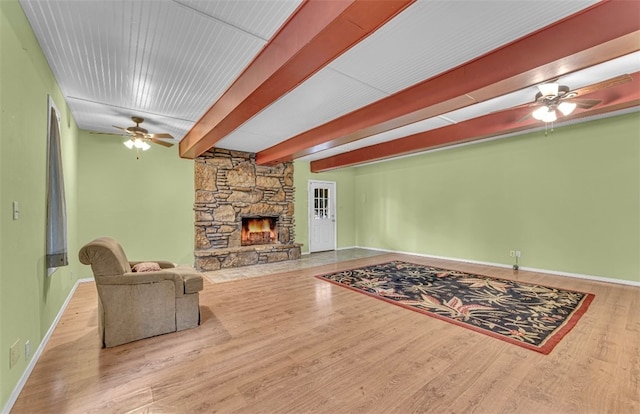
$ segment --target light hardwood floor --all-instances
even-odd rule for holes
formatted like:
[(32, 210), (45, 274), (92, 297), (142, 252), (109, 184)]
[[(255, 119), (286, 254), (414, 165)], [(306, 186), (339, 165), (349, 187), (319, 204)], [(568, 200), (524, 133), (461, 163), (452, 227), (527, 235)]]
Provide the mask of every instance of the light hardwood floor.
[[(206, 282), (200, 300), (203, 322), (198, 328), (139, 341), (109, 349), (101, 349), (97, 332), (96, 291), (93, 283), (81, 283), (13, 408), (14, 413), (411, 413), (640, 413), (640, 288), (462, 263), (388, 254), (222, 283)], [(398, 259), (595, 293), (595, 300), (576, 326), (547, 356), (321, 281), (313, 275), (391, 260)]]

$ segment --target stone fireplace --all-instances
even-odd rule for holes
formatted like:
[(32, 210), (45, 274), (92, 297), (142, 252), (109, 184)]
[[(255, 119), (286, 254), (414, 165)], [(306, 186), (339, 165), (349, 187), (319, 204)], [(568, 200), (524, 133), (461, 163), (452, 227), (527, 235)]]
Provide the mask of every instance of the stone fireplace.
[(198, 270), (205, 271), (296, 259), (300, 258), (300, 244), (294, 243), (294, 205), (293, 164), (289, 162), (268, 166), (255, 165), (255, 154), (214, 148), (195, 159), (195, 265)]

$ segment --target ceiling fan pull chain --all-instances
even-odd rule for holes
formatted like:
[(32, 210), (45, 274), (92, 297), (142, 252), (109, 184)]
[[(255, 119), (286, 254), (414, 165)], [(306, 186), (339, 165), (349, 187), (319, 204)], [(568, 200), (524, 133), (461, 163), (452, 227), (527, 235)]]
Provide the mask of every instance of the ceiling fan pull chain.
[(554, 123), (553, 121), (551, 122), (545, 122), (545, 137), (548, 136), (549, 133), (553, 133), (554, 131)]

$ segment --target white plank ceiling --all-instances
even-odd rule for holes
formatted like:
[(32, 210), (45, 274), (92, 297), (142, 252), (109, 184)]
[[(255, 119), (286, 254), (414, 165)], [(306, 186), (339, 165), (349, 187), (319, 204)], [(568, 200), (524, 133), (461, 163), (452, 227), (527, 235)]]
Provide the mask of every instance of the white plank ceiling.
[[(81, 0), (19, 0), (23, 7), (79, 127), (87, 130), (118, 134), (113, 125), (130, 127), (132, 115), (145, 117), (144, 127), (152, 133), (169, 132), (179, 141), (241, 73), (300, 4), (300, 0)], [(218, 147), (254, 152), (263, 150), (294, 136), (480, 56), (594, 4), (595, 0), (549, 1), (532, 0), (506, 1), (474, 0), (437, 1), (418, 0), (395, 18), (218, 142)], [(514, 93), (326, 151), (307, 156), (306, 160), (316, 159), (446, 125), (531, 101), (538, 89), (531, 87)], [(577, 88), (620, 74), (640, 70), (640, 57), (635, 54), (598, 67), (568, 75), (562, 82)]]

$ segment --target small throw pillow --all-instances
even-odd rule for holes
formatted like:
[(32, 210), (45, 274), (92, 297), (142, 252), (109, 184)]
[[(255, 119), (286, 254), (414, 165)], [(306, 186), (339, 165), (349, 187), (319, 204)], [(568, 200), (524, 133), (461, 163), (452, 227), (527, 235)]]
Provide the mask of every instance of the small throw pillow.
[(132, 267), (133, 272), (144, 272), (157, 271), (161, 270), (161, 269), (158, 263), (154, 262), (142, 262), (136, 264)]

